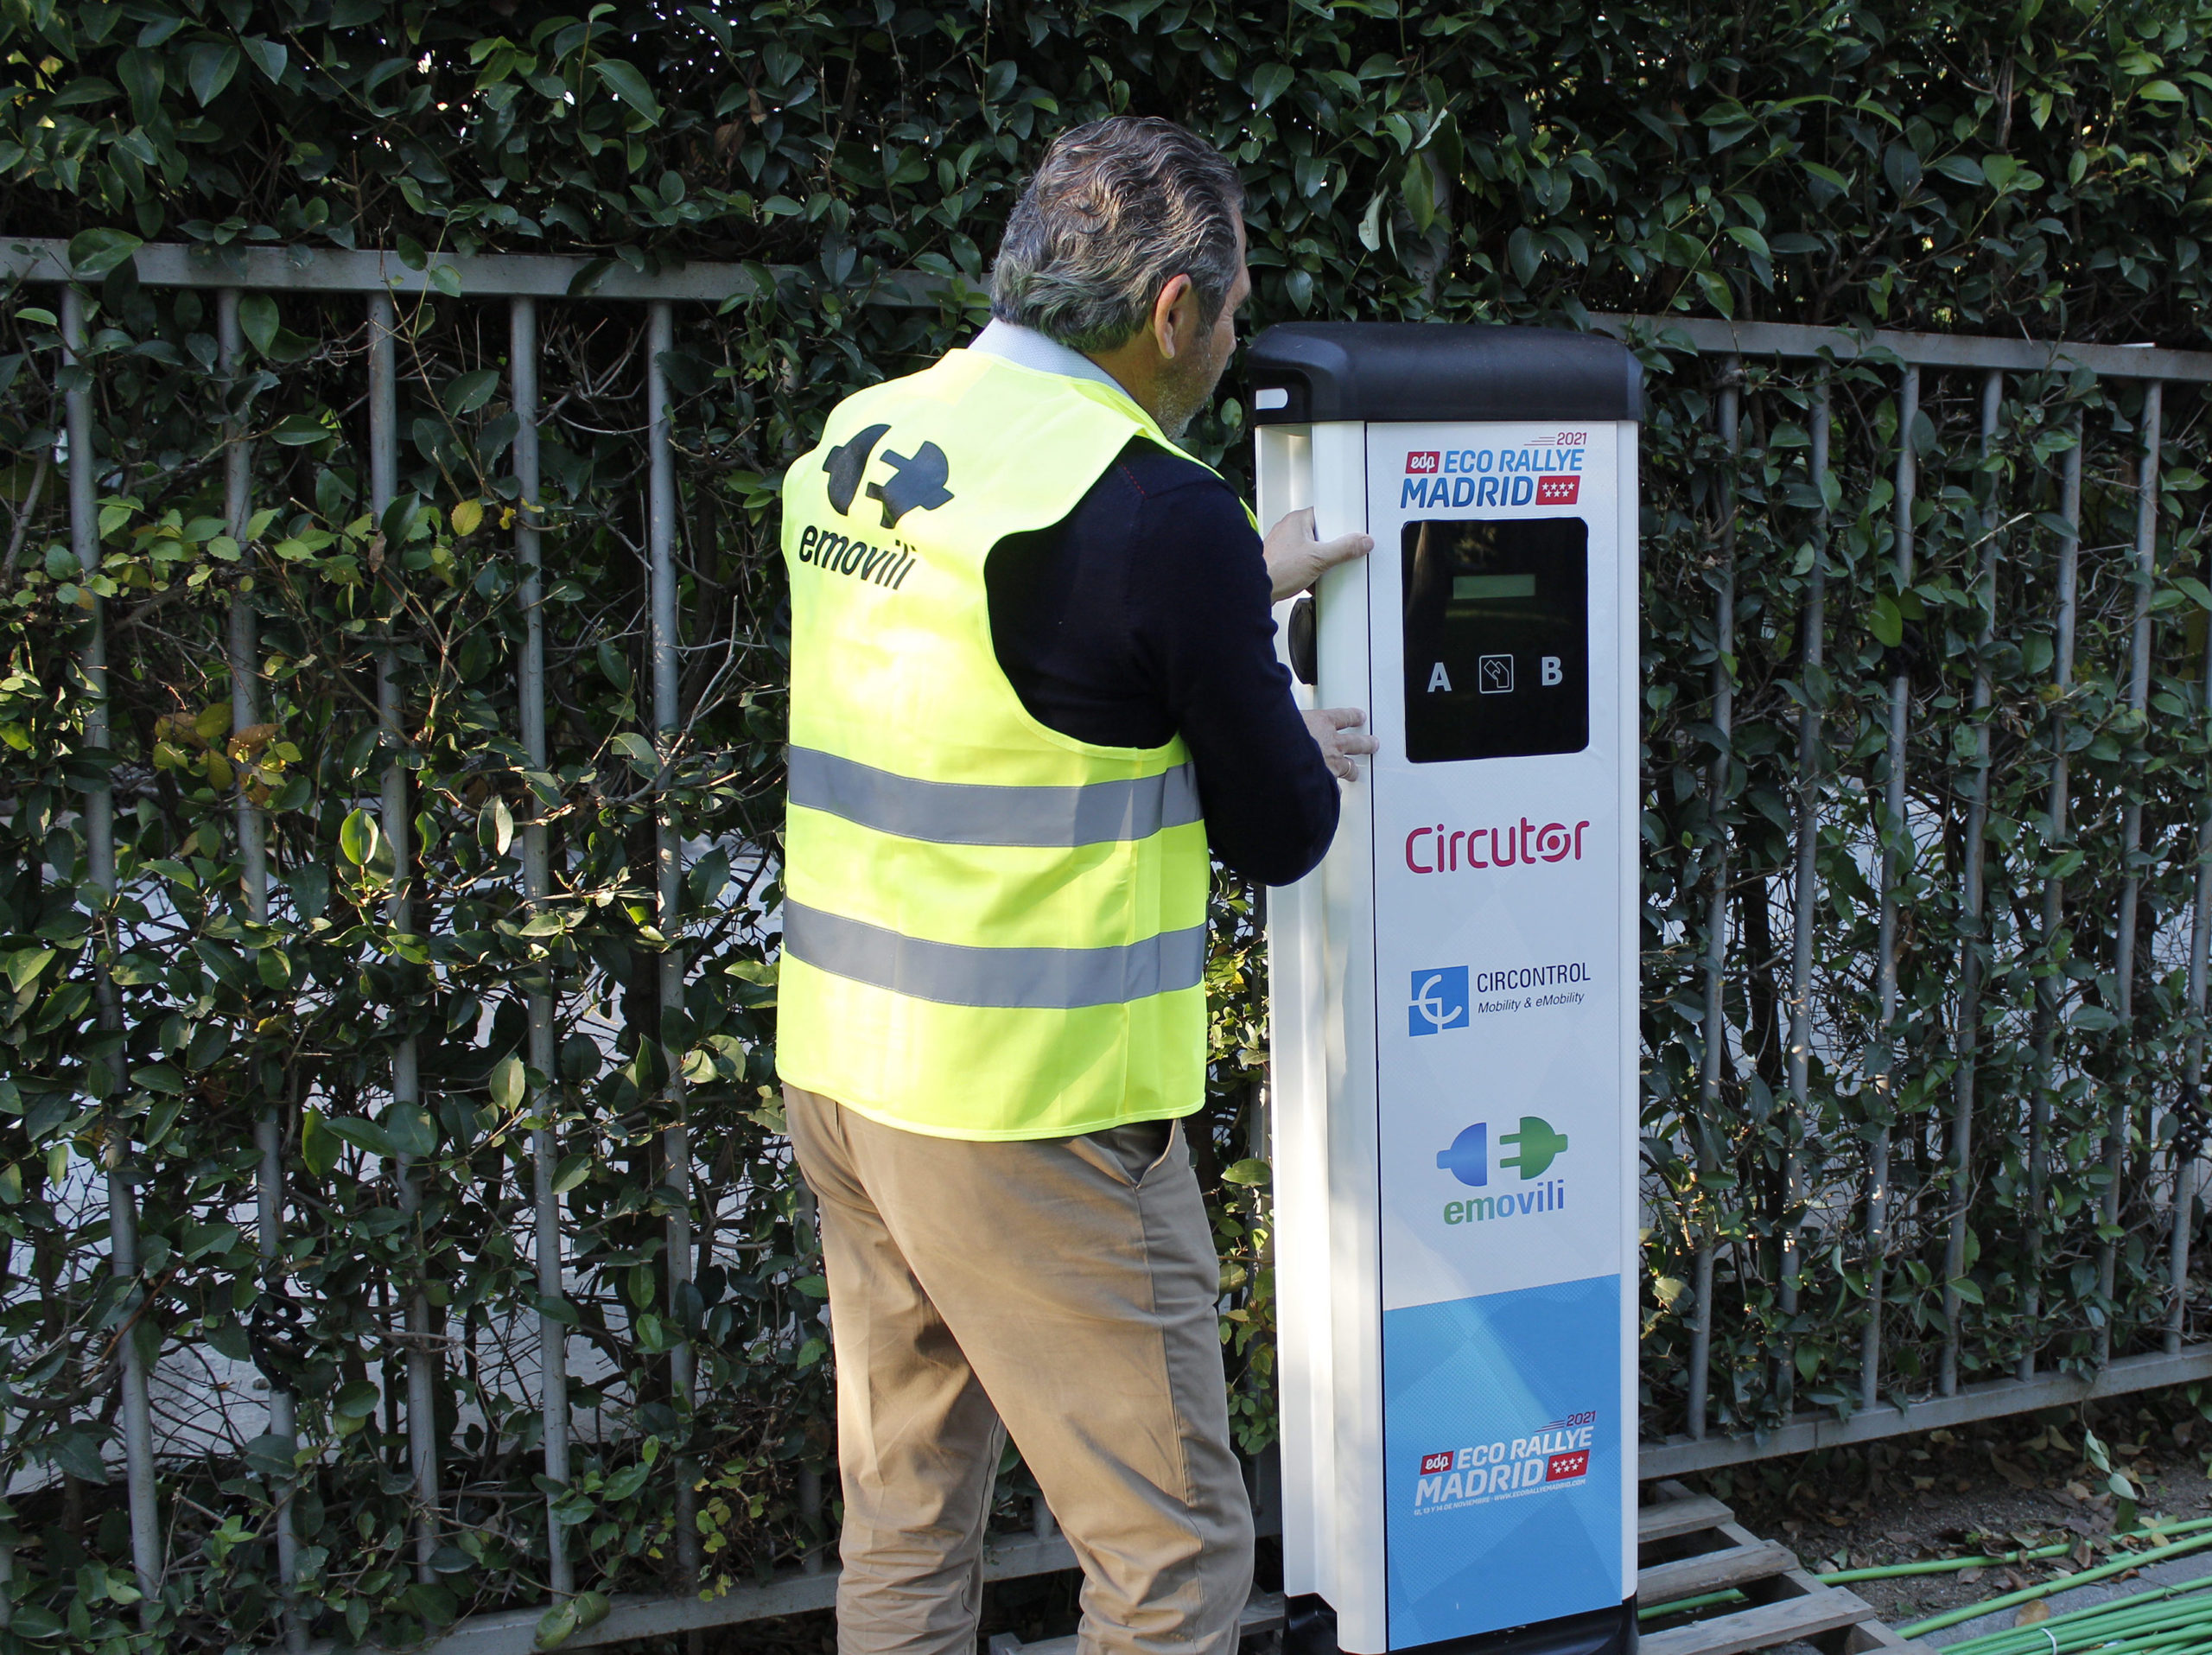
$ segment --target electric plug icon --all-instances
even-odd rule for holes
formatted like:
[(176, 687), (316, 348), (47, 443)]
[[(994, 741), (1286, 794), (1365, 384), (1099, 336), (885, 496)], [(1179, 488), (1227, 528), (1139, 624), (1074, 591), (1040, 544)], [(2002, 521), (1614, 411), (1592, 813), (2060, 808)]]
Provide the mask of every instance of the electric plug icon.
[(1516, 1168), (1523, 1182), (1539, 1177), (1548, 1169), (1556, 1156), (1569, 1146), (1567, 1136), (1554, 1131), (1546, 1121), (1537, 1117), (1522, 1117), (1518, 1132), (1500, 1135), (1501, 1146), (1518, 1146), (1518, 1154), (1500, 1158), (1500, 1166)]

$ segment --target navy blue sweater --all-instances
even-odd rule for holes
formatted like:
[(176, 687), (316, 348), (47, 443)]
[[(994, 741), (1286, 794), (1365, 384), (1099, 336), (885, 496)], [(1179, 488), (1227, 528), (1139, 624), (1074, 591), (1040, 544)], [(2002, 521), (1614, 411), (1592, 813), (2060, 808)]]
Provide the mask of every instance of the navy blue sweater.
[(1269, 885), (1292, 882), (1318, 864), (1335, 832), (1339, 806), (1338, 787), (1292, 700), (1290, 675), (1274, 656), (1270, 588), (1260, 539), (1229, 486), (1191, 459), (1136, 438), (1060, 525), (1002, 541), (988, 556), (986, 575), (995, 652), (1027, 710), (1052, 730), (1096, 745), (1156, 748), (1179, 732), (1192, 756), (1211, 847), (1222, 862), (1244, 876)]

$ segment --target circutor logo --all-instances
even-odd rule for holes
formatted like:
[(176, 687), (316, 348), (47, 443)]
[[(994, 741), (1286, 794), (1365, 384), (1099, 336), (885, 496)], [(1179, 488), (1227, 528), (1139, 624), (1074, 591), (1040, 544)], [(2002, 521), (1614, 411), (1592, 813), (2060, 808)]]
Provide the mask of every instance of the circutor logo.
[[(1407, 834), (1403, 846), (1405, 863), (1410, 873), (1427, 874), (1494, 869), (1584, 860), (1589, 820), (1538, 822), (1524, 816), (1497, 827), (1449, 830), (1446, 823), (1418, 825)], [(1505, 687), (1511, 687), (1510, 659)]]

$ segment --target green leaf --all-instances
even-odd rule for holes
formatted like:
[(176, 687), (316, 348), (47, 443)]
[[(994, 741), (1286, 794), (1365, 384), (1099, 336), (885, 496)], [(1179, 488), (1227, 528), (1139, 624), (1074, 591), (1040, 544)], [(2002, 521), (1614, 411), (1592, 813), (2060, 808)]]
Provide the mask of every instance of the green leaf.
[(610, 745), (625, 758), (632, 770), (641, 776), (649, 779), (657, 775), (660, 768), (658, 756), (650, 741), (635, 732), (621, 732), (613, 737)]
[(1754, 253), (1763, 258), (1770, 258), (1771, 254), (1765, 238), (1758, 230), (1749, 226), (1735, 225), (1726, 227), (1729, 237)]
[(51, 947), (32, 946), (16, 950), (8, 956), (6, 972), (10, 986), (19, 993), (29, 986), (58, 955), (58, 951)]
[(270, 353), (278, 329), (279, 319), (276, 301), (266, 293), (251, 293), (241, 296), (238, 304), (238, 315), (241, 328), (248, 341), (257, 351), (265, 356)]
[(1295, 72), (1289, 67), (1278, 63), (1268, 63), (1260, 67), (1254, 73), (1252, 86), (1255, 111), (1264, 111), (1295, 83)]
[(303, 1109), (300, 1153), (308, 1170), (319, 1180), (327, 1177), (340, 1155), (344, 1140), (331, 1131), (322, 1114), (313, 1106)]
[(67, 260), (76, 278), (86, 282), (99, 281), (130, 258), (143, 244), (140, 237), (107, 227), (84, 230), (70, 240), (67, 251)]
[[(1436, 220), (1434, 181), (1427, 154), (1418, 151), (1408, 158), (1402, 189), (1416, 232), (1426, 235)], [(1516, 274), (1525, 285), (1533, 277), (1535, 261), (1533, 256), (1527, 260), (1528, 271), (1522, 274), (1521, 258), (1516, 253), (1515, 260)], [(1533, 239), (1522, 244), (1533, 249)], [(1525, 235), (1525, 232), (1516, 232), (1516, 235)]]
[(484, 368), (459, 375), (448, 385), (442, 399), (448, 412), (457, 417), (472, 412), (486, 404), (499, 385), (500, 376), (497, 369)]
[(1894, 596), (1886, 593), (1878, 595), (1867, 613), (1867, 626), (1870, 634), (1885, 647), (1895, 648), (1902, 644), (1904, 618)]
[(587, 1591), (556, 1607), (541, 1618), (535, 1634), (534, 1647), (539, 1650), (551, 1650), (560, 1646), (574, 1635), (604, 1620), (611, 1612), (611, 1601), (603, 1594)]
[(365, 867), (375, 855), (380, 844), (381, 835), (374, 818), (366, 808), (356, 808), (345, 818), (340, 834), (340, 850), (346, 860), (358, 867)]
[(435, 1123), (428, 1111), (416, 1104), (396, 1102), (386, 1108), (381, 1124), (395, 1154), (418, 1160), (428, 1158), (435, 1153), (438, 1139)]
[(398, 1152), (390, 1136), (378, 1123), (361, 1117), (333, 1117), (326, 1123), (330, 1134), (357, 1148), (384, 1159), (395, 1159)]
[(582, 1155), (572, 1155), (563, 1158), (555, 1174), (552, 1185), (554, 1194), (563, 1194), (588, 1180), (595, 1163), (594, 1157)]
[(15, 1607), (10, 1631), (17, 1637), (40, 1642), (59, 1639), (66, 1636), (68, 1630), (67, 1623), (52, 1611), (34, 1604), (22, 1604)]
[(260, 36), (249, 36), (243, 39), (242, 45), (264, 76), (272, 83), (281, 82), (288, 59), (287, 48), (283, 45)]
[(2178, 104), (2185, 102), (2185, 96), (2172, 81), (2163, 78), (2148, 81), (2137, 89), (2139, 96), (2148, 101)]
[(591, 65), (594, 71), (607, 87), (652, 124), (658, 124), (663, 112), (643, 75), (631, 64), (618, 59), (601, 59)]
[(196, 44), (187, 52), (188, 83), (202, 108), (210, 105), (231, 80), (242, 59), (236, 47), (225, 41), (206, 41)]
[(513, 1113), (521, 1108), (526, 1089), (527, 1076), (525, 1066), (518, 1057), (510, 1054), (493, 1066), (489, 1078), (489, 1090), (494, 1104), (505, 1112)]
[(1270, 1163), (1263, 1158), (1248, 1157), (1234, 1163), (1221, 1173), (1223, 1182), (1243, 1187), (1264, 1187), (1270, 1181), (1272, 1174)]

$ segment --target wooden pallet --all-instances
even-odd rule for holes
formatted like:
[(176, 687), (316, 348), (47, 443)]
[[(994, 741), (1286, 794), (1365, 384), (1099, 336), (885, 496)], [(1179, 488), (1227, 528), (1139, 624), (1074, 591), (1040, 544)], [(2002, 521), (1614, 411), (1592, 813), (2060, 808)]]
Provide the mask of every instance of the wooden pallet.
[[(1741, 1655), (1797, 1641), (1812, 1641), (1829, 1655), (1848, 1655), (1910, 1646), (1880, 1622), (1873, 1607), (1848, 1588), (1827, 1586), (1804, 1571), (1789, 1549), (1758, 1537), (1737, 1524), (1728, 1505), (1669, 1480), (1648, 1487), (1638, 1513), (1638, 1602), (1649, 1607), (1732, 1588), (1750, 1601), (1731, 1611), (1640, 1636), (1640, 1655)], [(1281, 1594), (1255, 1592), (1243, 1614), (1242, 1633), (1245, 1639), (1279, 1631), (1284, 1626), (1285, 1605)], [(1077, 1641), (1073, 1635), (1025, 1644), (1013, 1633), (999, 1633), (989, 1641), (988, 1655), (1075, 1655)]]
[(1827, 1585), (1803, 1570), (1786, 1547), (1761, 1539), (1734, 1522), (1732, 1512), (1719, 1501), (1691, 1492), (1678, 1482), (1664, 1481), (1648, 1487), (1638, 1516), (1639, 1563), (1637, 1601), (1647, 1607), (1730, 1588), (1742, 1592), (1750, 1601), (1727, 1613), (1711, 1613), (1700, 1620), (1641, 1634), (1640, 1655), (1738, 1655), (1802, 1640), (1814, 1642), (1830, 1655), (1860, 1655), (1863, 1651), (1910, 1646), (1880, 1621), (1873, 1607), (1848, 1588)]

